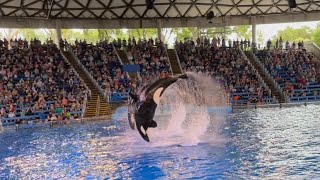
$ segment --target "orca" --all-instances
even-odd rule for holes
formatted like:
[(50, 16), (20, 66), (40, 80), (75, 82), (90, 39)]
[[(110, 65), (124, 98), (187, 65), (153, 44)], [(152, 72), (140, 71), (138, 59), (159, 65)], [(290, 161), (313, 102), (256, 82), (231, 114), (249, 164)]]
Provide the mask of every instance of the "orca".
[(129, 102), (128, 109), (128, 118), (130, 127), (133, 129), (136, 127), (139, 133), (145, 141), (150, 142), (149, 135), (148, 137), (147, 130), (149, 128), (157, 128), (157, 123), (153, 120), (156, 110), (158, 104), (159, 104), (161, 96), (168, 87), (179, 79), (188, 79), (187, 73), (175, 76), (169, 76), (158, 80), (150, 84), (143, 86), (135, 93), (130, 92), (129, 95), (131, 98)]

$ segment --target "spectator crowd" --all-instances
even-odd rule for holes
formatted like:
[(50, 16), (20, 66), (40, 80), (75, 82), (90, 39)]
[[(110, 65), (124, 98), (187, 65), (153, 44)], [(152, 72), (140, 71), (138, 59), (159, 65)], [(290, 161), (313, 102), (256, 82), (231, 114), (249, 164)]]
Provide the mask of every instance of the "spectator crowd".
[(42, 114), (44, 119), (48, 116), (56, 116), (65, 119), (70, 117), (70, 113), (81, 110), (85, 95), (88, 92), (85, 86), (69, 65), (51, 39), (44, 43), (39, 40), (34, 39), (29, 42), (25, 40), (19, 39), (9, 40), (4, 39), (0, 41), (0, 96), (1, 118), (8, 118), (31, 116), (38, 114)]
[(320, 96), (320, 62), (312, 53), (308, 52), (304, 47), (304, 42), (298, 42), (297, 45), (293, 41), (290, 45), (288, 41), (285, 43), (285, 47), (282, 46), (282, 38), (276, 41), (275, 45), (272, 49), (272, 42), (269, 40), (267, 43), (267, 48), (255, 52), (256, 57), (258, 58), (269, 72), (272, 78), (279, 84), (286, 95), (290, 98), (294, 97), (315, 96)]

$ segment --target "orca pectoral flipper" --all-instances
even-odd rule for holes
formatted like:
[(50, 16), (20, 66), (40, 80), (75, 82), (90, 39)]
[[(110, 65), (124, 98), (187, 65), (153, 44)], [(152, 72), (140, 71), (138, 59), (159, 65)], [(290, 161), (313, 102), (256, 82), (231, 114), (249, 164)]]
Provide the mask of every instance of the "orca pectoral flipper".
[(158, 127), (157, 126), (157, 123), (153, 120), (152, 120), (149, 125), (149, 127), (154, 128)]

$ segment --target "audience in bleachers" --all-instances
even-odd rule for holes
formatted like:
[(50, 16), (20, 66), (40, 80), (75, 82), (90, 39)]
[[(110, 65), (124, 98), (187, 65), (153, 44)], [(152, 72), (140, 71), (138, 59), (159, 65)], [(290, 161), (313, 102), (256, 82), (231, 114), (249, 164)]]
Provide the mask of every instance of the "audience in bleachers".
[[(87, 91), (80, 79), (71, 68), (69, 64), (65, 61), (57, 47), (52, 43), (46, 44), (42, 44), (39, 40), (35, 39), (30, 42), (20, 39), (10, 40), (10, 45), (5, 43), (8, 41), (4, 39), (0, 45), (0, 95), (1, 117), (15, 117), (32, 116), (44, 112), (51, 114), (56, 112), (58, 116), (63, 116), (68, 112), (80, 111), (82, 107), (83, 99)], [(58, 111), (53, 111), (53, 109)]]
[[(161, 77), (163, 77), (168, 76), (171, 72), (170, 65), (167, 54), (166, 49), (163, 43), (163, 42), (156, 40), (150, 39), (147, 41), (146, 39), (142, 40), (140, 39), (136, 42), (135, 38), (132, 39), (132, 43), (130, 37), (128, 41), (128, 46), (126, 47), (125, 48), (129, 57), (129, 60), (133, 62), (134, 64), (138, 64), (140, 67), (140, 71), (141, 81), (149, 81), (157, 79)], [(124, 42), (126, 42), (125, 39)]]
[(72, 48), (73, 48), (73, 51), (83, 65), (89, 72), (105, 92), (105, 93), (109, 94), (121, 92), (126, 92), (130, 86), (130, 81), (127, 75), (123, 72), (121, 64), (116, 54), (116, 52), (112, 44), (111, 44), (106, 41), (102, 41), (96, 44), (97, 45), (87, 44), (85, 41), (81, 42), (76, 41)]
[[(0, 39), (0, 118), (12, 118), (37, 115), (49, 121), (63, 120), (65, 118), (71, 118), (73, 112), (80, 112), (87, 90), (85, 86), (70, 66), (64, 59), (56, 45), (49, 39), (44, 43), (36, 39), (29, 42), (21, 39), (8, 40)], [(128, 39), (115, 39), (111, 41), (100, 41), (95, 45), (89, 44), (85, 41), (76, 41), (71, 47), (76, 56), (98, 84), (107, 94), (135, 91), (143, 83), (167, 76), (171, 73), (170, 64), (165, 46), (161, 41), (150, 39), (140, 39), (130, 38)], [(233, 103), (238, 104), (256, 103), (258, 104), (269, 103), (274, 101), (271, 91), (262, 81), (241, 50), (255, 49), (256, 45), (248, 40), (227, 40), (223, 38), (199, 38), (195, 41), (189, 40), (182, 42), (176, 42), (175, 46), (183, 71), (189, 71), (205, 73), (214, 77), (224, 86)], [(304, 97), (320, 97), (320, 62), (316, 57), (305, 50), (303, 42), (294, 43), (284, 42), (280, 36), (273, 47), (271, 40), (269, 40), (265, 49), (256, 51), (255, 54), (264, 65), (271, 75), (291, 100), (300, 100)], [(140, 80), (132, 80), (123, 70), (115, 48), (125, 49), (131, 62), (140, 66)], [(59, 46), (63, 49), (68, 45), (67, 41), (60, 39)]]
[(192, 41), (179, 42), (175, 47), (178, 54), (181, 65), (184, 71), (202, 72), (210, 75), (216, 78), (225, 88), (228, 93), (230, 93), (234, 103), (264, 103), (272, 101), (272, 97), (271, 92), (258, 77), (256, 72), (242, 54), (236, 41), (234, 47), (219, 46), (215, 37), (210, 44), (209, 40), (202, 42), (197, 39), (197, 44)]
[[(288, 97), (292, 100), (306, 100), (306, 98), (300, 98), (302, 97), (311, 96), (316, 100), (320, 98), (314, 96), (320, 96), (320, 61), (312, 54), (308, 52), (304, 49), (304, 43), (299, 41), (297, 47), (294, 41), (291, 45), (287, 42), (283, 50), (281, 45), (276, 44), (276, 45), (273, 49), (269, 48), (268, 49), (260, 50), (255, 53), (256, 57), (262, 62), (271, 75), (280, 86)], [(282, 38), (278, 41), (281, 42)]]

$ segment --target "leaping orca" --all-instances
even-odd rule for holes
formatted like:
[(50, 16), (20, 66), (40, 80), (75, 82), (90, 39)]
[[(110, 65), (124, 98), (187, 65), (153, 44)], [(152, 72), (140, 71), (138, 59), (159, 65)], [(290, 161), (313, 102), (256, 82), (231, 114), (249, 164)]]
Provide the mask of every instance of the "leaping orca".
[(148, 142), (150, 141), (147, 132), (147, 128), (153, 128), (157, 127), (157, 123), (153, 120), (158, 103), (159, 104), (161, 96), (168, 87), (179, 79), (188, 79), (187, 74), (184, 74), (176, 76), (171, 76), (160, 79), (148, 85), (141, 87), (137, 93), (135, 94), (131, 92), (129, 94), (131, 98), (128, 108), (129, 108), (128, 115), (129, 124), (132, 129), (135, 129), (135, 124), (138, 131), (144, 140)]

